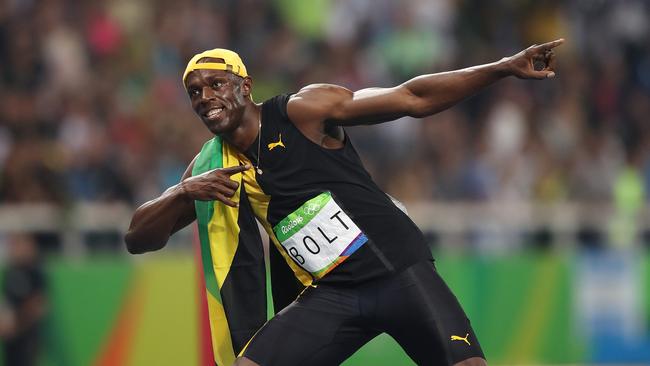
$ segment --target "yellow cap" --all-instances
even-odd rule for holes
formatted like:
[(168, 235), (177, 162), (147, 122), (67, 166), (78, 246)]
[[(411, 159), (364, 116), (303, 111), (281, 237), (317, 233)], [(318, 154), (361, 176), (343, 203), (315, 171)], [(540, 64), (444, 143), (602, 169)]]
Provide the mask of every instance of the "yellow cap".
[[(199, 69), (207, 69), (228, 71), (241, 77), (247, 77), (248, 75), (245, 67), (239, 55), (231, 50), (216, 48), (217, 49), (207, 50), (192, 57), (185, 70), (182, 81), (185, 87), (185, 79), (190, 72)], [(199, 63), (199, 60), (204, 58), (224, 59), (224, 62), (207, 62)]]

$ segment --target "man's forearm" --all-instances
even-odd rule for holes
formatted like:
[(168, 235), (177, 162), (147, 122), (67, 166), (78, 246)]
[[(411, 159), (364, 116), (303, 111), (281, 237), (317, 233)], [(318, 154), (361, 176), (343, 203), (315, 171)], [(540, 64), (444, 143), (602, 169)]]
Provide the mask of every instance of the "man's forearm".
[(414, 97), (415, 102), (409, 113), (412, 117), (422, 117), (437, 113), (450, 107), (481, 90), (491, 84), (507, 76), (511, 75), (505, 61), (502, 61), (476, 66), (454, 71), (418, 76), (402, 84)]
[(187, 225), (194, 220), (194, 206), (193, 201), (184, 196), (181, 184), (178, 184), (169, 188), (159, 197), (143, 204), (135, 211), (128, 231), (124, 238), (127, 248), (130, 253), (135, 254), (161, 249), (167, 242), (171, 234), (183, 227)]

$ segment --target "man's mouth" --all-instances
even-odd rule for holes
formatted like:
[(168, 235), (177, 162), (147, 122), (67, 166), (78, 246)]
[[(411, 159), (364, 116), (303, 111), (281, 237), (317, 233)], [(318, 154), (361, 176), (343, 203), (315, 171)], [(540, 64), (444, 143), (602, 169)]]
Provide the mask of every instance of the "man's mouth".
[(224, 110), (223, 106), (218, 108), (215, 108), (211, 109), (204, 113), (204, 117), (208, 119), (213, 119), (219, 116)]

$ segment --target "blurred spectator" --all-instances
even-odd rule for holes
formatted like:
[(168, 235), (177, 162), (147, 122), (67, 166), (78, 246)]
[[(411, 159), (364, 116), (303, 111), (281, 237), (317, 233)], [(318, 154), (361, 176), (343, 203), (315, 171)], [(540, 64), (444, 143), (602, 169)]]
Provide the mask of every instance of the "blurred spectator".
[(12, 234), (8, 241), (8, 260), (3, 275), (2, 291), (3, 305), (0, 309), (0, 336), (2, 340), (4, 352), (4, 365), (29, 366), (37, 363), (41, 348), (42, 325), (47, 311), (46, 288), (45, 276), (41, 265), (38, 247), (31, 236), (20, 234)]
[(190, 55), (209, 47), (231, 47), (241, 53), (255, 81), (255, 98), (258, 102), (276, 93), (293, 91), (310, 82), (333, 82), (355, 89), (372, 86), (391, 86), (417, 74), (441, 71), (497, 60), (527, 46), (561, 36), (569, 41), (559, 51), (558, 78), (548, 84), (507, 80), (445, 113), (422, 122), (405, 119), (386, 126), (349, 130), (373, 175), (382, 186), (401, 200), (494, 201), (503, 199), (548, 202), (569, 201), (594, 202), (611, 200), (616, 173), (624, 169), (626, 150), (638, 150), (637, 162), (633, 167), (646, 187), (650, 187), (650, 128), (646, 127), (650, 108), (650, 32), (650, 3), (640, 0), (601, 2), (575, 0), (543, 2), (499, 0), (497, 6), (479, 1), (455, 1), (321, 0), (307, 3), (297, 0), (208, 2), (200, 0), (167, 1), (117, 0), (88, 3), (79, 0), (3, 1), (0, 11), (0, 201), (7, 202), (142, 202), (176, 181), (209, 135), (190, 111), (179, 75)]

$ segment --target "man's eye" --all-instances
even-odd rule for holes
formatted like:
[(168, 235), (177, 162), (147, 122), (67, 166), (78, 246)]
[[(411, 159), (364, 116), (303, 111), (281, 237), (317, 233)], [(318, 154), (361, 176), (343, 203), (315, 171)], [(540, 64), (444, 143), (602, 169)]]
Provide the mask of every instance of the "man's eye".
[(188, 92), (188, 93), (190, 96), (191, 97), (199, 95), (199, 90), (197, 89), (190, 89)]
[(224, 84), (221, 82), (215, 81), (217, 82), (213, 82), (212, 87), (215, 88), (219, 88)]

